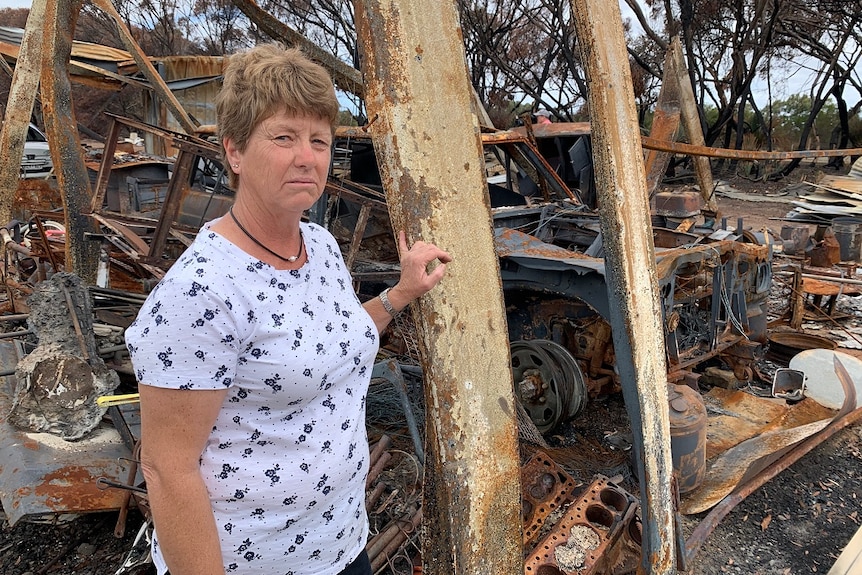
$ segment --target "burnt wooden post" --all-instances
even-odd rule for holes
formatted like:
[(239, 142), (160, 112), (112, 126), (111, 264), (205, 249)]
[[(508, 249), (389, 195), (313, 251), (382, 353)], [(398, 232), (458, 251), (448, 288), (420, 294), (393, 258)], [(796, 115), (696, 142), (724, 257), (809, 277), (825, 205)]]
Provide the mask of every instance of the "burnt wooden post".
[[(665, 76), (674, 75), (678, 84), (682, 119), (690, 144), (698, 146), (705, 146), (701, 122), (696, 101), (684, 57), (680, 40), (677, 35), (670, 44), (667, 61), (673, 68), (672, 73)], [(714, 220), (720, 217), (718, 206), (714, 194), (715, 185), (712, 176), (710, 158), (703, 156), (692, 156), (701, 194), (705, 203), (704, 215)]]
[[(649, 137), (665, 141), (674, 141), (680, 122), (679, 83), (674, 70), (670, 52), (668, 52), (665, 59), (663, 76)], [(647, 150), (645, 161), (646, 180), (648, 196), (652, 198), (656, 192), (666, 171), (672, 157), (671, 153), (655, 150)]]
[(671, 491), (672, 472), (665, 355), (661, 309), (658, 298), (654, 251), (639, 130), (619, 5), (605, 0), (571, 0), (576, 22), (577, 35), (589, 85), (589, 103), (591, 114), (593, 149), (601, 227), (604, 240), (607, 287), (615, 353), (634, 438), (633, 444), (640, 482), (641, 510), (643, 521), (642, 566), (647, 574), (668, 574), (674, 572), (674, 512)]
[(41, 81), (43, 113), (58, 185), (62, 195), (65, 210), (66, 242), (65, 271), (77, 273), (86, 283), (95, 283), (98, 261), (99, 243), (88, 241), (86, 234), (91, 230), (93, 223), (85, 214), (89, 211), (92, 193), (72, 108), (71, 87), (68, 72), (72, 43), (72, 35), (83, 0), (48, 0), (45, 12)]
[(2, 130), (0, 134), (0, 225), (5, 225), (12, 218), (12, 206), (18, 186), (20, 174), (20, 164), (29, 123), (38, 89), (41, 66), (43, 27), (46, 0), (34, 0), (31, 7), (11, 83)]
[(442, 282), (413, 306), (425, 375), (426, 421), (426, 472), (423, 508), (423, 560), (426, 574), (513, 575), (523, 573), (520, 515), (520, 479), (517, 428), (507, 328), (484, 171), (484, 162), (477, 118), (471, 112), (472, 89), (469, 83), (457, 9), (453, 0), (363, 0), (354, 2), (370, 126), (394, 228), (406, 230), (409, 244), (419, 239), (436, 243), (454, 257)]

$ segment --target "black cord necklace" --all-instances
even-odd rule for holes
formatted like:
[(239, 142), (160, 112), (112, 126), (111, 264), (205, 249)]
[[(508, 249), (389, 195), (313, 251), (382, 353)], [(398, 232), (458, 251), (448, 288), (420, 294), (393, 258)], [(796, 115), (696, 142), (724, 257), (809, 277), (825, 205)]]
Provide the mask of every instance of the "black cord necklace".
[(258, 246), (270, 254), (283, 261), (290, 263), (296, 262), (302, 254), (304, 247), (304, 242), (301, 232), (300, 235), (300, 245), (298, 253), (294, 256), (284, 257), (275, 252), (266, 246), (253, 236), (239, 221), (234, 214), (232, 206), (229, 210), (229, 214), (240, 230), (251, 240)]

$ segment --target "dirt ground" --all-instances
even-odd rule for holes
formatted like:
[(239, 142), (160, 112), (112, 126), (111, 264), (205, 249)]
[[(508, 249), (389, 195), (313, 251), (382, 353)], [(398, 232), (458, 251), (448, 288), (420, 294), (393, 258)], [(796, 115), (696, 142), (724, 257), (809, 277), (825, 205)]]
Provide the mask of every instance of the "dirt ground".
[[(703, 546), (689, 572), (694, 575), (735, 574), (770, 575), (796, 575), (827, 572), (843, 548), (859, 527), (862, 496), (862, 427), (856, 426), (840, 432), (745, 500), (722, 521)], [(126, 522), (126, 534), (122, 539), (113, 536), (117, 513), (89, 514), (67, 524), (54, 526), (19, 523), (12, 529), (0, 515), (0, 573), (7, 575), (73, 574), (78, 575), (113, 575), (121, 564), (142, 522), (141, 516), (133, 510)], [(734, 190), (749, 194), (746, 198), (718, 196), (719, 207), (728, 220), (728, 227), (736, 227), (738, 217), (742, 217), (746, 228), (761, 230), (766, 227), (778, 234), (783, 223), (780, 219), (792, 209), (792, 189), (803, 178), (813, 180), (818, 168), (809, 165), (784, 182), (756, 182), (737, 176), (722, 179)], [(684, 519), (684, 528), (688, 533), (703, 516), (692, 516)], [(841, 350), (860, 356), (858, 350)], [(849, 314), (860, 315), (852, 306)]]

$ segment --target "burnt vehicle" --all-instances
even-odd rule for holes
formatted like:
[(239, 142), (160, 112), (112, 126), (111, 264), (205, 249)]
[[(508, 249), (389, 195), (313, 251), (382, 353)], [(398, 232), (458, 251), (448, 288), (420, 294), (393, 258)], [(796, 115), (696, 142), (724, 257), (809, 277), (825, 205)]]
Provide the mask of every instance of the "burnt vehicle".
[[(594, 193), (591, 165), (580, 170), (584, 190), (572, 190), (562, 178), (574, 171), (548, 159), (524, 130), (482, 133), (488, 185), (488, 200), (493, 216), (496, 251), (500, 259), (516, 395), (541, 433), (546, 434), (577, 415), (591, 398), (618, 392), (621, 388), (614, 361), (600, 227), (597, 213), (583, 201), (582, 192)], [(657, 269), (664, 320), (669, 382), (678, 382), (694, 377), (694, 367), (712, 361), (728, 366), (742, 382), (752, 378), (751, 364), (760, 354), (760, 344), (766, 341), (766, 301), (772, 280), (770, 248), (731, 230), (706, 230), (700, 235), (656, 227), (654, 232)], [(339, 238), (348, 263), (362, 290), (372, 294), (395, 276), (391, 267), (397, 259), (372, 143), (360, 128), (339, 128), (326, 201), (313, 216)], [(583, 134), (568, 150), (589, 147), (588, 129)], [(558, 129), (572, 131), (568, 126), (554, 125)]]

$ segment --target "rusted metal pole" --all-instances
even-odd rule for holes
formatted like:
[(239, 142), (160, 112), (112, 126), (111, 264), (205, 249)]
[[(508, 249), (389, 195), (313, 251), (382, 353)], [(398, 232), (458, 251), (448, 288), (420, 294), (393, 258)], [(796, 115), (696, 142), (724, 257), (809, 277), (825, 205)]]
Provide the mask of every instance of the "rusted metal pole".
[(507, 330), (498, 261), (495, 251), (478, 120), (471, 112), (472, 91), (468, 78), (458, 14), (454, 0), (358, 0), (355, 7), (370, 127), (394, 228), (406, 230), (409, 244), (419, 239), (433, 242), (454, 256), (443, 281), (413, 306), (425, 375), (426, 427), (423, 552), (425, 574), (513, 575), (523, 573), (520, 520), (520, 480), (517, 427)]
[(700, 146), (678, 142), (672, 142), (645, 136), (642, 139), (643, 148), (647, 149), (689, 155), (696, 157), (705, 156), (716, 158), (721, 158), (743, 160), (762, 160), (775, 161), (791, 159), (806, 159), (826, 157), (841, 157), (855, 155), (862, 155), (862, 148), (778, 151), (746, 150), (740, 150)]
[(48, 0), (45, 11), (42, 55), (41, 82), (43, 114), (58, 186), (61, 192), (65, 210), (66, 242), (65, 271), (77, 273), (86, 283), (95, 283), (99, 254), (99, 244), (87, 240), (87, 233), (92, 231), (92, 221), (84, 215), (89, 211), (92, 193), (72, 107), (71, 85), (68, 73), (73, 33), (83, 0)]
[(39, 84), (44, 17), (46, 0), (34, 0), (31, 6), (23, 38), (12, 79), (0, 139), (0, 225), (4, 225), (12, 219), (12, 207), (20, 177), (20, 165), (29, 122)]
[(604, 240), (607, 286), (610, 305), (610, 318), (617, 363), (634, 438), (633, 445), (639, 477), (643, 526), (642, 567), (647, 574), (668, 574), (674, 572), (674, 515), (671, 484), (672, 472), (665, 358), (661, 309), (658, 296), (654, 253), (639, 130), (629, 68), (625, 44), (619, 4), (605, 0), (572, 0), (578, 40), (588, 80), (594, 159), (601, 227)]

